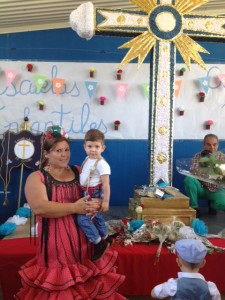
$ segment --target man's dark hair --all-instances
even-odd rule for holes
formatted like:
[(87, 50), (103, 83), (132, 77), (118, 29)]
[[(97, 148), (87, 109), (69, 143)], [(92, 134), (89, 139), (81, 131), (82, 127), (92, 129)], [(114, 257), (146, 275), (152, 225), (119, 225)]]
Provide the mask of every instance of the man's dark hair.
[(216, 142), (219, 142), (219, 140), (217, 136), (218, 135), (212, 134), (209, 134), (205, 135), (205, 136), (203, 141), (205, 145), (205, 142), (208, 137), (209, 138), (214, 138), (218, 141)]

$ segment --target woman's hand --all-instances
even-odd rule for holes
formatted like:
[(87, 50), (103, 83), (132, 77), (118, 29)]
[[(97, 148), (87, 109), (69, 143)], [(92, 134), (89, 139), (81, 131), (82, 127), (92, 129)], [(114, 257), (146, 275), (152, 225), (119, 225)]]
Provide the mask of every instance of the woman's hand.
[(77, 205), (76, 206), (76, 214), (83, 214), (87, 215), (92, 216), (99, 212), (101, 205), (101, 200), (96, 198), (89, 199), (91, 198), (88, 196), (84, 196), (86, 197), (81, 198), (73, 204)]

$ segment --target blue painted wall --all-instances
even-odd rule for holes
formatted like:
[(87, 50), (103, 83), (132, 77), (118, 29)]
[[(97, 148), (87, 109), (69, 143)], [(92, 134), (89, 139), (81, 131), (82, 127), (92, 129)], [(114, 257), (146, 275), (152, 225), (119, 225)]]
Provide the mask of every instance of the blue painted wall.
[[(69, 29), (51, 30), (0, 35), (0, 60), (12, 60), (63, 61), (86, 62), (120, 62), (125, 54), (127, 50), (117, 50), (118, 47), (128, 40), (128, 38), (123, 37), (105, 37), (97, 36), (89, 41), (79, 38), (73, 30)], [(110, 164), (112, 169), (111, 182), (111, 205), (115, 206), (119, 205), (123, 206), (127, 206), (129, 197), (132, 197), (134, 185), (149, 184), (149, 145), (148, 140), (109, 140), (105, 142), (107, 147), (103, 155)], [(201, 150), (202, 146), (202, 141), (196, 140), (175, 140), (173, 148), (174, 158), (173, 181), (173, 185), (183, 191), (183, 177), (177, 173), (175, 166), (176, 159), (192, 157), (194, 153)], [(8, 195), (9, 201), (9, 205), (3, 207), (4, 195), (0, 193), (0, 224), (15, 213), (17, 208), (18, 194), (18, 190), (20, 178), (20, 169), (13, 169), (9, 188), (10, 194)], [(211, 54), (210, 55), (202, 54), (203, 60), (207, 63), (224, 63), (225, 44), (221, 44), (211, 43), (205, 43), (201, 42), (201, 45), (207, 49)], [(80, 164), (84, 157), (83, 145), (83, 140), (71, 141), (71, 150), (72, 152), (71, 163)], [(30, 171), (25, 170), (23, 178), (23, 184)], [(225, 148), (225, 141), (221, 141), (220, 148)], [(183, 62), (177, 53), (177, 62)], [(25, 201), (23, 192), (21, 205)], [(0, 182), (0, 189), (2, 192), (2, 182)], [(150, 56), (148, 56), (146, 61), (150, 61)], [(2, 153), (2, 149), (0, 149), (0, 154)]]

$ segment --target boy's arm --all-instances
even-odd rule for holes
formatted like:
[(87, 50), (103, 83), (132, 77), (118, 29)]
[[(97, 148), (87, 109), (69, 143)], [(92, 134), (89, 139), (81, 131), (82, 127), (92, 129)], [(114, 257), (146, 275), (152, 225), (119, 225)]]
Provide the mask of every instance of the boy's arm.
[(157, 299), (157, 297), (154, 291), (154, 287), (151, 292), (151, 296), (153, 299)]
[(106, 212), (104, 211), (108, 211), (109, 207), (110, 191), (110, 182), (109, 175), (107, 174), (103, 175), (101, 175), (101, 179), (103, 191), (104, 191), (104, 198), (103, 198), (101, 207), (101, 211)]
[(153, 288), (151, 292), (151, 297), (155, 299), (167, 299), (167, 297), (171, 297), (175, 295), (177, 290), (177, 279), (170, 278), (168, 281), (158, 285)]

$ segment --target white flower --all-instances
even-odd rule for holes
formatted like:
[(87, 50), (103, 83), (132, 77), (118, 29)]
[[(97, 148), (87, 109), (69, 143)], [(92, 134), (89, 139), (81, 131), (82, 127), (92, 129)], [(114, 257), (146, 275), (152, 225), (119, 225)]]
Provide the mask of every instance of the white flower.
[(132, 240), (128, 238), (129, 239), (125, 239), (124, 244), (125, 246), (129, 245), (133, 245)]
[(90, 90), (90, 91), (94, 89), (93, 85), (88, 85), (88, 90)]
[(9, 73), (8, 74), (8, 78), (13, 78), (13, 73), (11, 72)]
[(136, 209), (136, 213), (142, 213), (143, 209), (141, 206), (137, 206)]
[(38, 81), (38, 84), (43, 84), (44, 83), (43, 79), (38, 79), (37, 83)]
[(186, 109), (183, 107), (179, 107), (179, 109), (178, 107), (179, 111), (184, 111)]
[(222, 164), (218, 165), (218, 166), (221, 171), (223, 176), (225, 176), (225, 164)]
[(58, 82), (55, 84), (56, 88), (60, 88), (61, 87), (61, 83)]
[(186, 239), (184, 238), (189, 239), (195, 239), (196, 237), (196, 235), (194, 231), (191, 227), (187, 226), (183, 226), (185, 227), (181, 227), (179, 231), (179, 233), (181, 237), (181, 238)]

